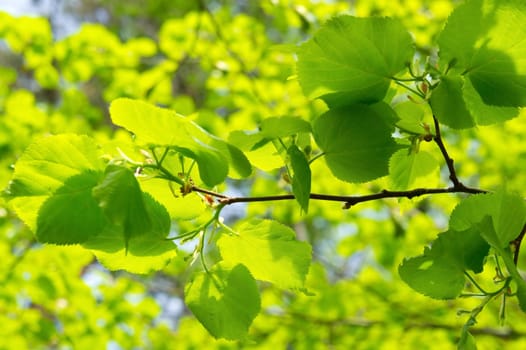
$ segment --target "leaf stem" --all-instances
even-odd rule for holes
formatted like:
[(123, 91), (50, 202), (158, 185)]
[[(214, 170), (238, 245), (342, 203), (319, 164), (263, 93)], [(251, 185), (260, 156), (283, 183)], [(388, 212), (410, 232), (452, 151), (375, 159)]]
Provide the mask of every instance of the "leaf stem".
[(465, 275), (470, 281), (484, 296), (492, 294), (493, 293), (489, 293), (482, 288), (469, 273), (465, 271), (464, 273)]
[(321, 152), (311, 158), (308, 162), (309, 165), (313, 163), (316, 160), (320, 158), (326, 154), (323, 152)]
[(199, 252), (201, 263), (204, 269), (207, 274), (210, 274), (209, 269), (208, 269), (204, 255), (205, 241), (205, 234), (206, 230), (202, 230), (200, 234)]
[(394, 82), (398, 85), (403, 87), (408, 90), (412, 92), (423, 99), (425, 99), (426, 96), (419, 91), (409, 86), (402, 83), (398, 80), (394, 80)]

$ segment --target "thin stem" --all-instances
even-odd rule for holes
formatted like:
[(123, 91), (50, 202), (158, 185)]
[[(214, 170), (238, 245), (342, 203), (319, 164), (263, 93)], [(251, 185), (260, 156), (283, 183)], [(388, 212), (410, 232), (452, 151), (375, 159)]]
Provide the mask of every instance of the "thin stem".
[(319, 153), (311, 158), (308, 162), (309, 165), (313, 163), (316, 160), (320, 158), (326, 154), (324, 152), (320, 152), (322, 153)]
[(206, 261), (204, 256), (205, 240), (205, 234), (206, 230), (202, 230), (204, 231), (201, 231), (199, 249), (200, 259), (203, 267), (204, 269), (207, 274), (211, 274), (210, 273), (206, 264)]
[(425, 80), (423, 76), (422, 77), (418, 76), (419, 77), (408, 78), (404, 78), (390, 77), (391, 80), (401, 82), (410, 82), (423, 81)]
[(423, 99), (425, 99), (425, 95), (421, 93), (421, 92), (406, 85), (397, 80), (394, 80), (394, 81), (397, 85), (401, 86), (417, 95)]
[(524, 237), (526, 233), (526, 223), (525, 223), (520, 233), (516, 239), (511, 242), (512, 247), (513, 245), (514, 251), (514, 255), (513, 260), (515, 265), (517, 265), (520, 251), (521, 244)]
[(489, 293), (482, 288), (469, 273), (465, 272), (464, 273), (465, 275), (470, 281), (483, 295), (488, 295), (492, 293)]

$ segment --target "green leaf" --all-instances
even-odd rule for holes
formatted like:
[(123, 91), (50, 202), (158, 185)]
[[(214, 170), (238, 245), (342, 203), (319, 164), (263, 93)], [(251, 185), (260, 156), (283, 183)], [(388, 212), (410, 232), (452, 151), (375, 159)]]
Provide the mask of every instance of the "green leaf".
[(501, 235), (494, 229), (494, 224), (489, 216), (485, 217), (482, 235), (485, 240), (493, 247), (500, 256), (509, 274), (513, 279), (517, 286), (517, 292), (516, 292), (520, 307), (522, 311), (526, 312), (526, 282), (519, 272), (512, 256), (511, 250), (509, 245), (502, 241)]
[(101, 177), (104, 165), (97, 147), (91, 138), (84, 136), (66, 134), (43, 138), (30, 145), (16, 163), (14, 174), (7, 191), (10, 198), (10, 202), (17, 214), (35, 234), (38, 240), (45, 243), (64, 244), (80, 243), (100, 233), (105, 223), (102, 212), (91, 195), (91, 191)]
[(288, 153), (293, 174), (292, 179), (292, 190), (297, 201), (305, 213), (307, 213), (308, 209), (311, 187), (311, 172), (309, 164), (304, 153), (295, 145), (291, 145), (286, 153)]
[(431, 96), (430, 102), (433, 112), (440, 122), (453, 128), (458, 129), (469, 128), (478, 125), (488, 125), (509, 120), (519, 115), (519, 108), (509, 107), (502, 107), (489, 105), (484, 102), (470, 81), (459, 75), (444, 76), (440, 83)]
[(475, 339), (471, 333), (467, 331), (466, 331), (464, 332), (463, 332), (459, 341), (457, 349), (460, 350), (477, 350)]
[(369, 103), (382, 100), (386, 94), (390, 84), (390, 78), (404, 69), (407, 63), (411, 61), (414, 53), (414, 49), (411, 37), (400, 22), (394, 19), (386, 18), (359, 18), (343, 15), (329, 20), (313, 37), (300, 47), (298, 54), (298, 61), (297, 65), (299, 80), (305, 94), (310, 98), (323, 98), (330, 106), (336, 106), (352, 104), (359, 102)]
[(453, 66), (454, 71), (464, 75), (472, 84), (485, 103), (491, 105), (514, 107), (524, 106), (526, 102), (526, 63), (524, 59), (526, 28), (524, 24), (526, 20), (526, 2), (519, 0), (502, 1), (496, 0), (471, 0), (457, 7), (450, 16), (438, 40), (439, 47), (440, 63), (442, 67)]
[(463, 289), (465, 281), (464, 270), (471, 270), (477, 273), (482, 272), (484, 260), (489, 251), (489, 245), (481, 238), (480, 227), (476, 226), (468, 230), (459, 232), (455, 231), (448, 231), (443, 233), (432, 243), (431, 248), (426, 248), (423, 255), (405, 260), (399, 268), (400, 277), (411, 287), (422, 294), (439, 299), (451, 299), (457, 297)]
[(486, 104), (473, 86), (470, 80), (465, 80), (462, 91), (464, 100), (467, 108), (470, 112), (476, 125), (489, 125), (506, 121), (514, 118), (518, 116), (520, 112), (520, 109), (515, 107), (505, 107), (490, 105)]
[[(517, 237), (521, 231), (526, 221), (526, 205), (523, 200), (519, 195), (507, 193), (501, 190), (494, 193), (473, 195), (465, 199), (459, 203), (452, 213), (449, 224), (451, 229), (458, 230), (465, 230), (482, 221), (486, 215), (491, 217), (496, 234), (488, 243), (495, 247), (505, 248), (508, 247), (509, 243)], [(488, 235), (487, 239), (491, 239)]]
[(83, 247), (92, 251), (100, 262), (107, 268), (111, 270), (125, 270), (133, 273), (144, 274), (164, 268), (170, 260), (178, 254), (174, 243), (165, 239), (169, 233), (170, 227), (170, 218), (165, 208), (157, 202), (148, 194), (143, 194), (143, 200), (150, 224), (150, 229), (147, 234), (133, 236), (126, 240), (122, 226), (112, 225), (107, 225), (101, 234), (83, 243)]
[[(70, 244), (81, 243), (101, 233), (106, 223), (106, 219), (98, 205), (97, 201), (92, 197), (92, 189), (97, 183), (98, 175), (91, 172), (87, 172), (71, 177), (65, 181), (63, 187), (56, 190), (54, 194), (44, 201), (38, 211), (37, 224), (35, 234), (39, 242), (45, 243), (62, 244)], [(27, 208), (26, 204), (23, 206), (18, 206), (22, 211)]]
[(402, 279), (414, 290), (427, 296), (437, 299), (453, 299), (457, 297), (463, 289), (465, 282), (465, 278), (463, 273), (455, 264), (448, 260), (439, 258), (429, 257), (425, 254), (422, 256), (406, 259), (399, 268), (399, 273)]
[(297, 241), (293, 230), (277, 222), (268, 220), (253, 220), (238, 227), (237, 234), (223, 234), (217, 243), (224, 262), (230, 265), (243, 264), (249, 269), (256, 279), (271, 282), (282, 288), (302, 288), (311, 262), (311, 248), (308, 243)]
[(272, 118), (267, 118), (262, 121), (260, 126), (261, 132), (260, 132), (263, 137), (272, 139), (284, 137), (293, 135), (302, 132), (311, 132), (311, 128), (310, 124), (306, 121), (300, 118), (296, 117), (270, 117)]
[(521, 278), (517, 284), (517, 289), (516, 294), (518, 299), (519, 305), (522, 311), (526, 312), (526, 282), (522, 279)]
[(229, 169), (229, 176), (236, 178), (244, 178), (249, 176), (252, 172), (252, 167), (248, 159), (245, 155), (240, 149), (233, 145), (229, 143), (216, 139), (211, 140), (211, 145), (216, 148), (226, 157), (228, 162), (231, 166)]
[(223, 338), (231, 340), (242, 339), (246, 337), (250, 325), (260, 310), (260, 297), (256, 282), (246, 267), (242, 265), (237, 265), (230, 269), (224, 267), (220, 264), (216, 264), (210, 269), (209, 273), (205, 272), (196, 273), (185, 288), (185, 302), (195, 316), (210, 333), (214, 338)]
[(468, 110), (463, 98), (462, 94), (463, 78), (459, 76), (443, 76), (437, 88), (433, 92), (431, 96), (430, 103), (434, 114), (440, 122), (455, 129), (461, 129), (473, 127), (475, 124), (474, 118)]
[(428, 174), (438, 167), (438, 163), (434, 157), (430, 153), (423, 151), (415, 152), (410, 149), (401, 149), (393, 154), (389, 162), (389, 171), (392, 188), (394, 190), (405, 190), (411, 188), (417, 178)]
[[(325, 160), (332, 173), (339, 179), (350, 182), (366, 182), (388, 174), (388, 165), (391, 155), (400, 148), (391, 136), (394, 127), (385, 120), (391, 117), (390, 113), (394, 113), (385, 103), (379, 103), (382, 107), (363, 105), (357, 105), (332, 109), (316, 119), (313, 125), (314, 138), (325, 154)], [(389, 115), (384, 114), (388, 112), (379, 112), (384, 110), (388, 111)]]
[(113, 165), (109, 165), (106, 170), (103, 179), (100, 184), (93, 188), (93, 197), (98, 201), (99, 205), (112, 224), (122, 228), (126, 243), (132, 237), (142, 235), (151, 230), (151, 222), (143, 200), (143, 194), (133, 172), (125, 167)]
[(220, 140), (216, 138), (188, 119), (170, 110), (159, 108), (144, 102), (124, 98), (120, 98), (113, 101), (110, 107), (110, 113), (113, 123), (123, 127), (135, 134), (139, 142), (152, 145), (170, 146), (185, 156), (196, 160), (202, 181), (209, 186), (214, 186), (224, 181), (228, 172), (228, 159), (236, 159), (236, 168), (241, 168), (241, 172), (246, 174), (246, 164), (239, 165), (239, 153), (232, 155), (229, 148)]
[(404, 101), (393, 106), (393, 109), (398, 116), (398, 120), (395, 125), (403, 131), (419, 135), (423, 135), (428, 133), (428, 130), (425, 130), (423, 126), (423, 119), (426, 114), (431, 114), (429, 111), (429, 106), (426, 104), (422, 104), (416, 103), (412, 101)]

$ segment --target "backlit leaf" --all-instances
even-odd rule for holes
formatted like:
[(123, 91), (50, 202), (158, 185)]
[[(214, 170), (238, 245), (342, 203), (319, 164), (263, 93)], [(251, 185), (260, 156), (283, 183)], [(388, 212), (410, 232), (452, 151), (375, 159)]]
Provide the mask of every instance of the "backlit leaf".
[(261, 135), (266, 138), (279, 138), (293, 135), (302, 132), (310, 132), (311, 128), (310, 124), (306, 121), (300, 118), (294, 117), (270, 117), (272, 118), (267, 118), (262, 121), (260, 126), (261, 130)]
[(457, 297), (463, 289), (465, 281), (464, 270), (471, 270), (478, 274), (482, 271), (484, 260), (489, 251), (489, 246), (481, 236), (481, 229), (478, 225), (465, 231), (448, 231), (443, 233), (432, 243), (431, 248), (425, 248), (423, 255), (407, 259), (399, 267), (400, 276), (407, 284), (420, 293), (438, 299), (451, 299)]
[(102, 264), (107, 268), (111, 270), (125, 270), (134, 273), (144, 274), (164, 268), (169, 261), (177, 255), (176, 247), (174, 243), (165, 239), (169, 233), (170, 227), (170, 218), (165, 208), (157, 202), (148, 194), (143, 194), (143, 200), (150, 224), (150, 230), (145, 234), (136, 236), (132, 236), (128, 239), (125, 238), (122, 226), (108, 225), (101, 234), (82, 244), (84, 247), (91, 250)]
[(311, 185), (311, 172), (309, 164), (304, 153), (295, 145), (291, 145), (288, 150), (288, 153), (293, 174), (292, 179), (292, 189), (296, 199), (305, 213), (308, 213), (308, 208)]
[(227, 176), (230, 160), (238, 176), (248, 176), (251, 171), (250, 165), (243, 153), (234, 146), (230, 145), (210, 134), (190, 120), (170, 110), (159, 108), (144, 102), (130, 99), (121, 98), (112, 102), (110, 109), (111, 118), (114, 123), (127, 129), (136, 135), (139, 142), (151, 145), (158, 145), (169, 146), (185, 156), (196, 160), (201, 178), (206, 185), (213, 186), (223, 182)]
[(458, 230), (465, 230), (482, 221), (486, 215), (491, 217), (496, 234), (492, 241), (488, 241), (492, 246), (504, 248), (508, 246), (509, 242), (513, 240), (518, 236), (522, 229), (526, 220), (526, 205), (521, 197), (515, 194), (507, 193), (501, 190), (495, 193), (473, 195), (465, 199), (459, 203), (452, 213), (449, 224), (451, 229)]
[(440, 122), (456, 129), (460, 129), (472, 127), (476, 125), (488, 125), (509, 120), (519, 115), (519, 109), (514, 107), (504, 107), (489, 105), (482, 100), (479, 94), (473, 87), (471, 81), (460, 75), (444, 76), (439, 85), (433, 92), (430, 102), (433, 112)]
[(390, 78), (404, 69), (407, 63), (412, 59), (414, 50), (412, 40), (408, 32), (397, 20), (388, 18), (359, 18), (343, 15), (331, 19), (309, 40), (299, 48), (297, 65), (299, 80), (305, 94), (310, 98), (322, 98), (331, 106), (347, 105), (361, 102), (368, 103), (382, 100), (386, 94), (390, 83)]
[[(387, 175), (389, 159), (394, 152), (400, 148), (391, 137), (394, 128), (386, 120), (386, 116), (377, 112), (384, 109), (366, 105), (354, 105), (332, 109), (315, 120), (313, 127), (315, 140), (325, 154), (326, 163), (334, 175), (339, 179), (350, 182), (366, 182), (382, 176)], [(391, 109), (384, 104), (379, 104), (392, 113)]]
[(185, 302), (192, 312), (205, 328), (216, 338), (223, 338), (232, 340), (245, 338), (249, 327), (260, 310), (260, 297), (256, 282), (245, 266), (239, 264), (229, 269), (217, 263), (208, 272), (200, 272), (195, 274), (185, 287)]
[(102, 182), (93, 188), (93, 197), (98, 201), (99, 205), (113, 225), (116, 225), (122, 228), (126, 242), (132, 237), (144, 234), (151, 230), (151, 222), (143, 200), (142, 192), (136, 179), (133, 172), (125, 167), (113, 165), (109, 165), (106, 170)]
[(471, 0), (457, 7), (452, 13), (438, 39), (440, 62), (443, 67), (452, 66), (454, 70), (469, 79), (475, 89), (486, 104), (513, 107), (526, 106), (526, 63), (524, 59), (526, 30), (526, 2), (518, 0), (505, 1), (491, 0)]
[(277, 222), (268, 220), (253, 220), (239, 226), (236, 230), (238, 234), (223, 234), (218, 241), (219, 249), (225, 263), (232, 265), (241, 264), (245, 265), (256, 279), (271, 282), (282, 288), (302, 288), (311, 262), (311, 247), (305, 242), (297, 241), (294, 232), (289, 228)]
[(80, 243), (100, 233), (104, 225), (104, 216), (91, 194), (92, 189), (102, 177), (103, 163), (97, 147), (91, 139), (85, 136), (71, 135), (67, 134), (43, 138), (31, 144), (17, 162), (14, 173), (7, 192), (11, 199), (11, 204), (19, 216), (29, 227), (41, 242), (60, 244), (69, 244)]
[(410, 188), (418, 177), (424, 176), (428, 174), (438, 167), (438, 163), (434, 157), (430, 153), (423, 151), (416, 152), (405, 149), (401, 149), (393, 154), (389, 162), (389, 168), (390, 178), (393, 190), (405, 190)]

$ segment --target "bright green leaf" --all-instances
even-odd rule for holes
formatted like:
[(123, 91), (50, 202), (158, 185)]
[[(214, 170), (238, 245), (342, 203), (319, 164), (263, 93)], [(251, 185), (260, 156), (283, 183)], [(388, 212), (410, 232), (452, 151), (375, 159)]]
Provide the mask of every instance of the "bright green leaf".
[(306, 121), (300, 118), (292, 117), (270, 117), (272, 118), (267, 118), (262, 121), (260, 127), (261, 131), (261, 135), (266, 138), (279, 138), (293, 135), (302, 132), (310, 132), (311, 128), (310, 124)]
[(428, 174), (438, 167), (438, 163), (434, 157), (430, 153), (423, 151), (415, 152), (408, 149), (401, 149), (393, 154), (389, 162), (389, 170), (390, 178), (393, 190), (405, 190), (410, 188), (418, 177), (424, 176)]
[(185, 287), (185, 302), (195, 316), (210, 333), (216, 338), (223, 338), (233, 340), (245, 338), (249, 327), (260, 310), (260, 297), (256, 282), (245, 266), (237, 265), (230, 269), (224, 267), (220, 264), (216, 264), (208, 272), (200, 272), (195, 274), (192, 279)]
[(434, 114), (440, 122), (455, 129), (460, 129), (473, 127), (475, 124), (473, 117), (467, 108), (462, 95), (463, 78), (459, 76), (446, 76), (441, 79), (439, 86), (432, 92), (430, 103)]
[[(159, 108), (144, 102), (123, 98), (111, 102), (110, 113), (112, 120), (115, 124), (123, 127), (135, 134), (139, 142), (154, 145), (170, 146), (185, 156), (196, 160), (201, 178), (206, 185), (213, 186), (223, 182), (228, 172), (228, 160), (233, 158), (228, 158), (224, 152), (231, 150), (218, 139), (208, 133), (190, 120), (170, 110)], [(240, 166), (239, 160), (240, 154), (236, 153), (233, 157), (236, 161), (236, 167), (241, 169), (242, 174), (246, 174), (246, 163)], [(218, 148), (217, 145), (225, 146), (223, 150)]]
[[(339, 179), (350, 182), (365, 182), (388, 174), (388, 165), (391, 155), (400, 148), (391, 136), (393, 128), (386, 120), (387, 116), (377, 113), (381, 109), (365, 105), (354, 105), (330, 110), (316, 119), (313, 125), (314, 138), (325, 154), (326, 163), (334, 175)], [(393, 113), (389, 106), (384, 107)]]
[(509, 243), (517, 237), (523, 228), (526, 218), (526, 205), (521, 197), (515, 194), (511, 194), (501, 191), (494, 193), (473, 195), (460, 202), (451, 214), (450, 223), (450, 228), (456, 230), (465, 230), (482, 221), (485, 216), (491, 216), (496, 235), (493, 241), (487, 241), (493, 246), (503, 248), (507, 247)]
[(430, 102), (433, 112), (440, 122), (453, 128), (458, 129), (469, 128), (478, 125), (488, 125), (509, 120), (519, 115), (519, 108), (509, 107), (501, 107), (486, 104), (475, 89), (470, 81), (459, 75), (443, 77), (439, 85), (433, 92)]
[(479, 94), (475, 89), (469, 79), (464, 81), (464, 84), (462, 89), (463, 97), (467, 108), (471, 114), (477, 125), (489, 125), (509, 120), (518, 116), (520, 112), (520, 109), (515, 107), (505, 107), (490, 105), (484, 102)]
[(475, 339), (471, 333), (467, 331), (463, 332), (459, 341), (457, 349), (460, 350), (477, 350)]
[(125, 270), (134, 273), (144, 274), (164, 268), (169, 261), (177, 255), (176, 247), (174, 243), (165, 239), (169, 233), (170, 227), (170, 218), (165, 208), (157, 202), (148, 194), (143, 194), (143, 200), (148, 217), (151, 224), (149, 232), (146, 234), (131, 237), (126, 241), (122, 226), (108, 225), (101, 234), (91, 239), (83, 244), (84, 247), (93, 251), (99, 261), (107, 268), (111, 270)]
[(414, 290), (427, 296), (437, 299), (452, 299), (457, 297), (463, 289), (465, 282), (465, 278), (463, 272), (456, 267), (451, 261), (435, 258), (425, 256), (422, 256), (406, 259), (399, 268), (399, 273), (402, 279)]
[(396, 126), (403, 131), (408, 132), (419, 135), (422, 135), (427, 133), (423, 126), (423, 120), (425, 115), (429, 113), (429, 106), (425, 104), (421, 104), (410, 101), (407, 101), (396, 104), (393, 108), (397, 115), (399, 120), (396, 122)]
[[(96, 173), (88, 172), (71, 177), (65, 181), (63, 186), (55, 191), (54, 194), (44, 201), (38, 211), (37, 226), (35, 233), (38, 240), (43, 243), (64, 244), (82, 243), (90, 238), (98, 235), (103, 229), (106, 223), (105, 217), (97, 202), (92, 195), (92, 189), (97, 183), (98, 177)], [(24, 206), (19, 208), (28, 208)]]
[(100, 184), (93, 188), (93, 197), (98, 201), (99, 205), (113, 225), (116, 225), (122, 228), (126, 242), (132, 237), (142, 235), (151, 230), (151, 222), (143, 200), (142, 192), (133, 172), (125, 167), (113, 165), (109, 165)]
[(310, 98), (323, 98), (329, 105), (334, 106), (353, 104), (359, 102), (369, 103), (382, 100), (386, 94), (390, 84), (390, 78), (404, 69), (407, 63), (411, 61), (414, 51), (412, 40), (409, 34), (402, 24), (396, 20), (388, 18), (359, 18), (343, 15), (329, 20), (313, 37), (300, 47), (298, 54), (298, 72), (299, 80), (305, 94)]
[(517, 107), (526, 105), (526, 63), (524, 59), (526, 28), (524, 24), (526, 20), (526, 2), (519, 0), (502, 1), (494, 0), (471, 0), (457, 7), (452, 13), (438, 39), (440, 60), (443, 67), (452, 66), (455, 71), (462, 74), (469, 79), (485, 104), (502, 106)]
[(307, 214), (310, 195), (311, 185), (311, 172), (309, 164), (304, 154), (295, 144), (289, 147), (288, 152), (287, 152), (290, 158), (290, 162), (293, 174), (292, 179), (292, 189), (296, 199), (305, 213)]
[(477, 273), (482, 272), (484, 260), (489, 251), (489, 246), (481, 236), (481, 229), (478, 225), (470, 229), (462, 232), (448, 231), (439, 235), (430, 248), (426, 248), (423, 255), (405, 260), (399, 268), (400, 277), (411, 287), (422, 294), (439, 299), (451, 299), (457, 297), (462, 290), (465, 282), (464, 271), (471, 270)]
[(98, 149), (94, 142), (86, 136), (70, 135), (65, 134), (43, 138), (30, 145), (16, 163), (15, 170), (7, 192), (11, 199), (11, 203), (19, 216), (30, 228), (41, 242), (60, 244), (80, 243), (100, 233), (104, 224), (104, 217), (96, 202), (91, 195), (91, 190), (97, 183), (101, 177), (104, 164)]
[(308, 243), (297, 241), (293, 230), (277, 222), (268, 220), (253, 220), (238, 227), (237, 234), (223, 234), (218, 241), (218, 247), (225, 263), (231, 265), (244, 264), (257, 279), (271, 282), (282, 288), (302, 288), (311, 262), (311, 248)]

